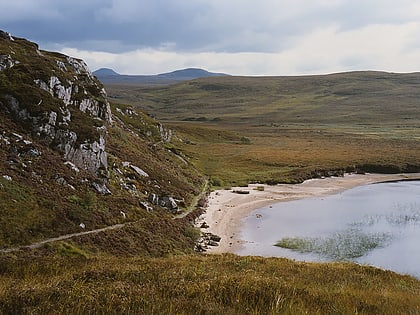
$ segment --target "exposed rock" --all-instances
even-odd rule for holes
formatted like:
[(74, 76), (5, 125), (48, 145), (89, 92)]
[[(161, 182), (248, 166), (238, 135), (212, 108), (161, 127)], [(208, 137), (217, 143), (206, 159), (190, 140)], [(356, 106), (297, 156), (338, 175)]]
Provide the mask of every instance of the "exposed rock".
[(209, 246), (216, 247), (214, 246), (219, 246), (218, 242), (219, 243), (221, 239), (220, 237), (214, 234), (210, 233), (202, 233), (201, 237), (197, 240), (194, 250), (197, 252), (204, 252), (209, 249)]
[(23, 136), (19, 134), (15, 133), (11, 133), (11, 135), (17, 139), (19, 141), (23, 140)]
[(86, 142), (78, 146), (76, 145), (77, 135), (75, 132), (66, 130), (58, 130), (56, 134), (56, 140), (59, 141), (57, 148), (64, 153), (64, 158), (72, 162), (77, 166), (87, 170), (92, 173), (98, 175), (100, 169), (107, 170), (108, 166), (107, 161), (107, 153), (105, 150), (105, 140), (104, 135), (100, 135), (99, 142), (93, 141), (92, 143)]
[(145, 172), (145, 171), (140, 168), (136, 166), (131, 164), (131, 162), (126, 161), (122, 162), (122, 164), (123, 167), (128, 167), (130, 168), (138, 174), (139, 176), (144, 177), (149, 177), (149, 174)]
[(75, 164), (69, 161), (67, 161), (63, 163), (65, 164), (63, 165), (66, 165), (70, 167), (71, 169), (77, 173), (81, 172), (80, 171), (79, 168), (77, 168)]
[(205, 222), (203, 222), (200, 226), (200, 228), (205, 229), (209, 228), (209, 225)]
[(148, 173), (147, 173), (140, 168), (134, 165), (130, 165), (131, 168), (139, 175), (145, 177), (149, 177)]
[(0, 38), (8, 40), (14, 41), (14, 39), (11, 35), (10, 33), (2, 31), (1, 29), (0, 32)]
[(159, 203), (159, 198), (155, 193), (151, 193), (149, 196), (148, 200), (154, 205), (158, 205)]
[(165, 196), (161, 198), (159, 203), (162, 207), (167, 208), (170, 210), (177, 210), (178, 208), (178, 206), (173, 197)]
[(234, 190), (231, 192), (238, 194), (250, 194), (250, 191), (242, 190)]
[(43, 119), (41, 118), (32, 117), (26, 109), (21, 107), (18, 101), (14, 97), (8, 96), (9, 107), (16, 117), (24, 121), (32, 121), (34, 124), (34, 131), (40, 136), (45, 137), (52, 142), (57, 143), (56, 148), (64, 153), (64, 158), (72, 162), (79, 167), (85, 169), (94, 174), (98, 174), (98, 172), (101, 168), (106, 170), (108, 166), (107, 163), (107, 153), (105, 149), (105, 144), (106, 126), (95, 128), (99, 134), (99, 139), (77, 145), (77, 141), (78, 137), (76, 132), (66, 129), (56, 129), (57, 113), (53, 111), (49, 113), (47, 122), (43, 124), (36, 124)]
[(143, 207), (146, 211), (151, 212), (153, 211), (153, 209), (148, 203), (144, 201), (140, 201), (139, 204), (142, 208)]
[(0, 72), (4, 71), (9, 68), (13, 67), (18, 62), (14, 61), (10, 55), (0, 55)]
[(168, 142), (170, 142), (172, 138), (172, 130), (168, 129), (165, 128), (162, 124), (158, 124), (158, 129), (161, 137), (163, 141)]
[(133, 196), (138, 197), (139, 197), (139, 194), (136, 185), (133, 183), (127, 182), (129, 183), (127, 183), (123, 181), (121, 185), (124, 189), (130, 192)]
[(206, 243), (210, 246), (219, 246), (219, 245), (216, 241), (210, 240)]
[(11, 177), (7, 175), (3, 175), (2, 177), (6, 180), (8, 181), (12, 181), (12, 177)]
[(155, 193), (151, 193), (149, 196), (148, 200), (154, 205), (158, 205), (169, 210), (174, 213), (178, 211), (178, 206), (174, 198), (172, 197), (166, 196), (160, 197), (156, 194)]
[(58, 184), (63, 186), (67, 184), (67, 181), (62, 177), (58, 177), (56, 180), (56, 181)]
[(211, 233), (209, 234), (210, 240), (211, 240), (215, 242), (219, 242), (221, 241), (221, 237), (217, 235)]
[[(112, 123), (112, 116), (110, 106), (106, 98), (106, 93), (101, 84), (91, 73), (86, 64), (81, 60), (63, 55), (39, 52), (37, 44), (26, 42), (32, 44), (19, 46), (19, 54), (24, 54), (26, 58), (36, 60), (43, 63), (42, 71), (35, 67), (28, 72), (34, 85), (25, 88), (33, 91), (34, 99), (29, 98), (12, 90), (1, 97), (5, 100), (4, 105), (9, 109), (16, 121), (31, 129), (34, 134), (49, 141), (53, 147), (63, 152), (64, 158), (74, 163), (77, 167), (85, 169), (96, 175), (102, 175), (107, 173), (100, 170), (107, 170), (107, 154), (105, 149), (106, 127)], [(5, 72), (8, 68), (5, 79), (10, 86), (18, 86), (20, 83), (13, 74), (13, 68), (18, 62), (14, 47), (11, 43), (8, 48), (0, 56), (0, 71)], [(78, 118), (77, 124), (71, 124), (76, 110), (85, 114), (89, 119)], [(9, 33), (1, 31), (0, 40), (13, 40)], [(53, 98), (47, 97), (44, 91), (48, 92)], [(14, 43), (13, 45), (20, 45), (20, 41)], [(33, 90), (40, 89), (40, 93)]]
[(107, 184), (102, 183), (92, 182), (92, 185), (97, 191), (98, 192), (103, 195), (108, 195), (112, 194), (111, 192), (106, 185)]

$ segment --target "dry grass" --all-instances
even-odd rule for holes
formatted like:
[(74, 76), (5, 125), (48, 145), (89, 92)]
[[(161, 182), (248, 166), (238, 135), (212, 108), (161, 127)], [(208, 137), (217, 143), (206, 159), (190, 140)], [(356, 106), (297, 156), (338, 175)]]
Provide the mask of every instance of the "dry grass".
[[(392, 137), (362, 133), (358, 130), (332, 128), (325, 126), (317, 126), (317, 128), (301, 126), (287, 127), (255, 126), (247, 124), (237, 124), (183, 123), (171, 122), (170, 126), (176, 130), (183, 138), (188, 139), (196, 145), (181, 143), (182, 151), (191, 157), (196, 166), (209, 176), (220, 179), (225, 185), (246, 183), (251, 181), (268, 182), (294, 182), (313, 177), (339, 173), (346, 171), (392, 172), (419, 171), (420, 159), (417, 153), (420, 149), (420, 143), (414, 138), (396, 139)], [(241, 144), (240, 139), (245, 136), (251, 140), (251, 144)]]
[(420, 282), (410, 277), (398, 275), (392, 272), (349, 264), (324, 264), (298, 263), (284, 259), (249, 257), (238, 257), (231, 255), (216, 256), (176, 256), (164, 259), (158, 258), (149, 259), (145, 258), (57, 259), (38, 258), (31, 261), (2, 257), (1, 261), (0, 310), (12, 314), (38, 313), (43, 314), (83, 313), (158, 314), (347, 314), (418, 314), (420, 310)]

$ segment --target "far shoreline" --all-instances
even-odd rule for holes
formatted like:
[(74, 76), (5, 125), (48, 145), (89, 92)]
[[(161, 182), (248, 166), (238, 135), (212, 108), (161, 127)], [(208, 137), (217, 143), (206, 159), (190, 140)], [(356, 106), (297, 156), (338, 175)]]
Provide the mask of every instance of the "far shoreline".
[(341, 177), (330, 177), (319, 179), (310, 179), (298, 184), (279, 184), (272, 186), (264, 184), (251, 184), (246, 187), (233, 187), (228, 190), (218, 190), (211, 192), (208, 198), (208, 205), (205, 212), (196, 221), (196, 226), (200, 227), (204, 221), (209, 228), (201, 228), (202, 232), (208, 232), (220, 236), (221, 240), (218, 246), (210, 247), (206, 252), (212, 254), (233, 253), (237, 252), (243, 242), (240, 238), (239, 234), (244, 220), (247, 216), (258, 209), (282, 202), (314, 197), (319, 197), (327, 195), (333, 195), (355, 187), (370, 184), (386, 182), (392, 182), (408, 180), (420, 180), (420, 173), (384, 174), (372, 174), (346, 174)]

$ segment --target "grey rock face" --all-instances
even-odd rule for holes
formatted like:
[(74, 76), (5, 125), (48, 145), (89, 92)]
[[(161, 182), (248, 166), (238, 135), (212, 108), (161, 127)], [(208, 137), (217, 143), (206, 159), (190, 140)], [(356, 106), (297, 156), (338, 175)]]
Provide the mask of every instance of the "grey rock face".
[(93, 188), (95, 188), (97, 192), (98, 192), (103, 195), (108, 195), (112, 194), (110, 190), (107, 187), (105, 183), (103, 183), (93, 182), (92, 184)]
[[(72, 87), (78, 87), (76, 90), (82, 89), (77, 81), (71, 82), (67, 82), (67, 88), (63, 85), (58, 77), (52, 75), (48, 83), (41, 80), (35, 80), (35, 84), (41, 89), (47, 91), (53, 96), (61, 100), (63, 105), (55, 111), (46, 112), (39, 116), (32, 116), (25, 107), (25, 104), (20, 104), (18, 100), (12, 96), (6, 96), (9, 108), (16, 118), (22, 121), (30, 122), (33, 127), (33, 132), (39, 136), (50, 140), (58, 150), (62, 151), (65, 159), (72, 162), (78, 167), (97, 175), (106, 173), (108, 166), (107, 162), (106, 139), (107, 130), (106, 125), (112, 123), (110, 106), (104, 97), (102, 102), (100, 102), (84, 90), (85, 98), (81, 101), (76, 100), (73, 96), (75, 89)], [(72, 106), (77, 106), (79, 110), (93, 118), (103, 122), (101, 127), (91, 127), (99, 136), (98, 138), (85, 140), (82, 144), (78, 143), (78, 131), (61, 127), (67, 127), (71, 121), (71, 114), (69, 108)], [(74, 61), (73, 66), (75, 64), (78, 72), (85, 71), (84, 67)], [(104, 90), (101, 90), (101, 98), (106, 96)], [(62, 64), (62, 68), (67, 67)], [(106, 171), (101, 173), (102, 170)]]
[(0, 72), (4, 71), (9, 68), (13, 67), (18, 62), (14, 61), (10, 55), (0, 55)]

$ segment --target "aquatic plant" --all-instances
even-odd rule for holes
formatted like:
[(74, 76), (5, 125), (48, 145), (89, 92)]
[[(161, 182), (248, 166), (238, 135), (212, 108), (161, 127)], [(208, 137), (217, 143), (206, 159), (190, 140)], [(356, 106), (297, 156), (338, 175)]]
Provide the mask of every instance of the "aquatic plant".
[(334, 234), (328, 237), (301, 237), (283, 238), (274, 245), (280, 247), (303, 253), (314, 253), (319, 255), (320, 257), (329, 259), (335, 261), (343, 261), (352, 260), (363, 256), (373, 249), (386, 246), (392, 240), (392, 235), (386, 232), (382, 233), (367, 233), (358, 228), (353, 228), (353, 227)]

